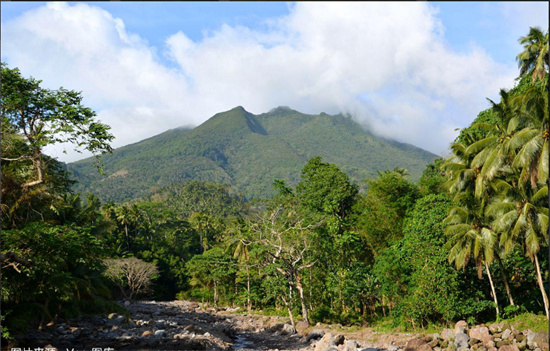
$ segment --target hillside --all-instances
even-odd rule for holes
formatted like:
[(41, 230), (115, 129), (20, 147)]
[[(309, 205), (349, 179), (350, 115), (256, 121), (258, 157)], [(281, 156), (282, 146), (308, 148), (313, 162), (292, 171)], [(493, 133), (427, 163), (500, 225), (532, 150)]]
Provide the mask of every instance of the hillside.
[(360, 185), (364, 179), (375, 177), (378, 171), (400, 167), (408, 169), (413, 179), (418, 179), (427, 164), (438, 156), (414, 146), (380, 138), (366, 131), (348, 116), (323, 114), (317, 115), (304, 114), (286, 107), (279, 107), (263, 114), (253, 115), (240, 106), (231, 110), (217, 114), (196, 128), (190, 129), (173, 129), (140, 142), (116, 149), (112, 154), (103, 156), (106, 175), (100, 176), (92, 166), (92, 157), (68, 165), (78, 183), (75, 187), (75, 191), (96, 193), (103, 201), (117, 201), (144, 196), (159, 187), (192, 179), (222, 183), (231, 185), (234, 191), (243, 193), (247, 198), (259, 198), (272, 196), (272, 184), (275, 179), (284, 179), (289, 185), (294, 185), (300, 180), (300, 171), (310, 157), (322, 156), (323, 161), (335, 164)]

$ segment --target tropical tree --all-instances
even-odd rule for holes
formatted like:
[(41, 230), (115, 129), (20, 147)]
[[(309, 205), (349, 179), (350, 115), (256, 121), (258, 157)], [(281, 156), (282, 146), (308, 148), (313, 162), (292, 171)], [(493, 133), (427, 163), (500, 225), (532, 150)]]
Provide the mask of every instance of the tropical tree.
[(544, 33), (540, 27), (531, 27), (527, 36), (521, 36), (518, 42), (524, 46), (524, 51), (517, 55), (516, 59), (518, 62), (520, 70), (520, 77), (524, 75), (531, 75), (533, 83), (536, 79), (544, 80), (548, 70), (549, 54), (549, 35), (548, 30)]
[(535, 192), (527, 186), (521, 186), (505, 183), (507, 186), (507, 190), (499, 194), (495, 199), (487, 208), (486, 213), (494, 220), (492, 224), (495, 230), (501, 233), (500, 240), (500, 245), (504, 248), (505, 252), (509, 252), (517, 245), (523, 246), (525, 252), (534, 264), (537, 275), (537, 280), (542, 296), (547, 317), (550, 319), (548, 297), (543, 283), (539, 261), (537, 255), (542, 246), (548, 246), (548, 186), (544, 186), (539, 190)]
[[(497, 240), (497, 236), (495, 232), (488, 228), (486, 224), (482, 223), (483, 219), (483, 209), (478, 202), (476, 205), (472, 205), (468, 207), (456, 206), (451, 208), (447, 217), (443, 222), (446, 226), (444, 231), (448, 239), (446, 246), (449, 250), (448, 260), (455, 263), (457, 269), (464, 269), (470, 259), (474, 260), (478, 269), (478, 278), (481, 278), (481, 267), (483, 262), (489, 280), (496, 311), (497, 319), (500, 314), (497, 296), (490, 270), (490, 264), (493, 259), (494, 248)], [(514, 302), (509, 294), (511, 306)]]

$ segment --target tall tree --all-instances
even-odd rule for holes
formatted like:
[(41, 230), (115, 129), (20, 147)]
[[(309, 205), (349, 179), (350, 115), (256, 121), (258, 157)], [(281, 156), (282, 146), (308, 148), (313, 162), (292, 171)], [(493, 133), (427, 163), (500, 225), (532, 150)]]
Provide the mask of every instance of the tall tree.
[(548, 70), (549, 60), (549, 35), (548, 30), (544, 33), (540, 27), (531, 27), (527, 36), (520, 36), (519, 43), (523, 45), (524, 49), (516, 58), (518, 62), (520, 70), (520, 76), (530, 74), (533, 82), (538, 79), (544, 80)]

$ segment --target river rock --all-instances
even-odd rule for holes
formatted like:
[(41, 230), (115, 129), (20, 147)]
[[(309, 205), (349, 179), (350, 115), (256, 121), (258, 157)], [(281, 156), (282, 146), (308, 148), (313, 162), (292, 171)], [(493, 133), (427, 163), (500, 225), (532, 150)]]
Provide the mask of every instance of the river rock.
[(508, 339), (509, 337), (512, 333), (513, 332), (509, 329), (506, 329), (502, 334), (501, 338), (504, 340)]
[(547, 351), (549, 350), (549, 332), (545, 331), (540, 331), (536, 333), (533, 339), (533, 342), (534, 346)]
[(341, 334), (339, 334), (335, 336), (333, 340), (336, 345), (338, 346), (344, 344), (345, 338), (345, 336)]
[(440, 337), (442, 340), (449, 341), (454, 339), (455, 335), (455, 333), (453, 329), (450, 329), (446, 328), (441, 332)]
[(460, 321), (458, 321), (455, 325), (455, 335), (459, 333), (466, 333), (467, 329), (468, 329), (468, 325), (466, 321), (462, 320)]
[(405, 347), (404, 351), (433, 351), (432, 347), (427, 344), (424, 340), (417, 338), (416, 338), (409, 340), (409, 341)]
[(118, 325), (122, 324), (125, 320), (126, 319), (125, 316), (119, 315), (121, 314), (112, 313), (108, 315), (108, 320), (106, 324), (109, 326)]
[(486, 327), (475, 327), (470, 329), (468, 334), (471, 339), (483, 340), (484, 337), (488, 337), (490, 336), (489, 329)]
[(528, 347), (532, 349), (534, 348), (533, 341), (536, 335), (536, 333), (530, 330), (528, 330), (527, 333), (527, 343)]
[(501, 347), (500, 346), (499, 351), (519, 351), (519, 348), (515, 345), (505, 345)]
[(501, 340), (496, 342), (496, 345), (499, 349), (503, 347), (504, 346), (510, 345), (510, 341), (508, 340)]
[(306, 338), (306, 342), (308, 342), (312, 340), (318, 340), (322, 338), (325, 334), (326, 333), (322, 330), (318, 329), (314, 329), (308, 334)]
[(288, 324), (284, 324), (281, 329), (281, 335), (291, 335), (296, 334), (296, 330), (292, 325)]
[(347, 340), (344, 342), (344, 346), (342, 350), (343, 351), (357, 351), (358, 346), (359, 347), (358, 343), (354, 340)]
[(152, 335), (152, 332), (148, 330), (144, 331), (141, 335), (142, 337), (146, 337)]
[(324, 334), (324, 336), (316, 343), (315, 347), (315, 351), (331, 351), (338, 350), (334, 342), (334, 336), (331, 332)]
[(462, 332), (458, 333), (456, 333), (455, 338), (455, 344), (458, 350), (459, 349), (464, 348), (468, 348), (470, 339), (468, 335)]
[(158, 337), (162, 337), (166, 336), (166, 330), (156, 330), (154, 333), (155, 336)]
[(515, 344), (518, 348), (521, 351), (525, 351), (527, 348), (527, 344), (525, 339), (523, 340), (519, 342), (518, 343), (516, 339), (516, 344)]

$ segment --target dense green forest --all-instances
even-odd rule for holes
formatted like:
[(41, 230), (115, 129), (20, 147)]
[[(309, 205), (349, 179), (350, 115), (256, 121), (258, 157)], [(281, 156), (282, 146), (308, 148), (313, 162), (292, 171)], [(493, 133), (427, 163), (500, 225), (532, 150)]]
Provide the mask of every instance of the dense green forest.
[[(462, 318), (473, 324), (530, 314), (548, 315), (548, 118), (548, 33), (532, 27), (527, 36), (519, 39), (525, 50), (518, 55), (520, 74), (514, 89), (500, 91), (500, 100), (479, 115), (451, 144), (452, 156), (429, 163), (418, 183), (411, 180), (405, 168), (381, 171), (361, 184), (355, 184), (347, 173), (320, 157), (311, 157), (302, 167), (299, 180), (294, 186), (280, 179), (269, 179), (275, 195), (271, 198), (246, 201), (225, 185), (201, 181), (191, 181), (158, 188), (148, 196), (125, 203), (101, 203), (95, 194), (81, 195), (70, 190), (73, 182), (64, 165), (41, 152), (48, 145), (67, 140), (98, 154), (111, 151), (109, 127), (98, 122), (93, 111), (82, 105), (80, 93), (63, 89), (51, 90), (42, 88), (38, 80), (24, 77), (18, 69), (2, 64), (1, 132), (2, 142), (2, 239), (2, 337), (7, 337), (76, 315), (122, 311), (114, 301), (124, 298), (191, 299), (217, 305), (241, 306), (244, 310), (288, 314), (292, 321), (325, 322), (364, 325), (387, 321), (394, 327), (412, 328), (449, 324)], [(129, 264), (149, 271), (146, 280), (128, 285), (122, 279)]]

